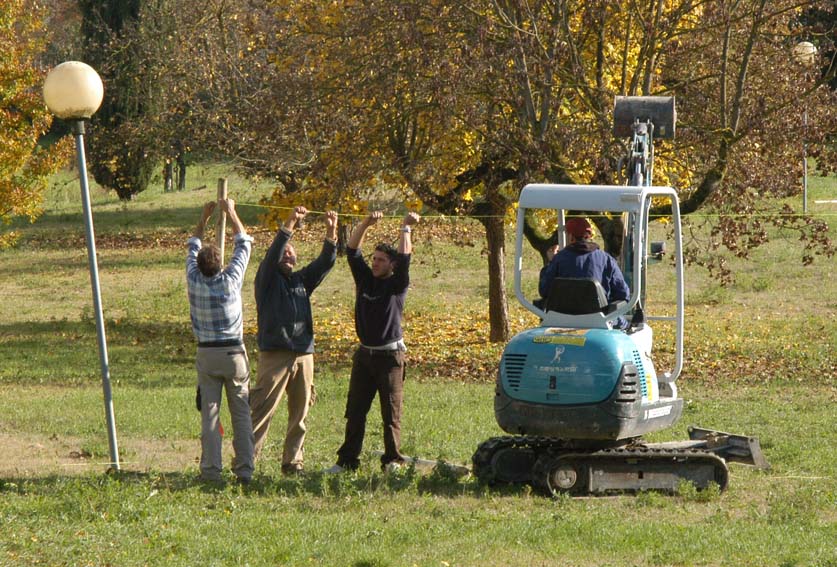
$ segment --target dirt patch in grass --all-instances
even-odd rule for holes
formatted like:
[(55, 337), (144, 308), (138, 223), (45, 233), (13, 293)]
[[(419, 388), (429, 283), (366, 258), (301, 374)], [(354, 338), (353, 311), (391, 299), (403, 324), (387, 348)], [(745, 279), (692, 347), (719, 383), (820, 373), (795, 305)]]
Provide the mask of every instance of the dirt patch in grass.
[[(86, 474), (95, 470), (106, 471), (109, 465), (107, 455), (95, 455), (90, 453), (79, 438), (36, 435), (14, 435), (0, 432), (0, 444), (4, 451), (4, 458), (0, 462), (0, 477), (22, 477), (29, 478), (58, 475)], [(120, 465), (123, 470), (134, 471), (145, 471), (152, 470), (162, 472), (184, 471), (189, 468), (197, 469), (200, 452), (199, 442), (182, 440), (119, 439)], [(225, 463), (230, 461), (225, 454)]]

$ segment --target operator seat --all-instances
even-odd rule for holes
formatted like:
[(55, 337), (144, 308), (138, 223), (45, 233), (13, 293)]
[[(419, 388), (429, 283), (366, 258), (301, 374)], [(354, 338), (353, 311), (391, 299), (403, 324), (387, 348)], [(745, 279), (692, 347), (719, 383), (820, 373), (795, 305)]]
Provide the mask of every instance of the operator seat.
[(569, 315), (585, 315), (600, 312), (607, 315), (615, 310), (623, 302), (609, 303), (602, 285), (596, 278), (569, 278), (557, 277), (551, 282), (549, 290), (544, 306), (544, 311), (553, 311)]

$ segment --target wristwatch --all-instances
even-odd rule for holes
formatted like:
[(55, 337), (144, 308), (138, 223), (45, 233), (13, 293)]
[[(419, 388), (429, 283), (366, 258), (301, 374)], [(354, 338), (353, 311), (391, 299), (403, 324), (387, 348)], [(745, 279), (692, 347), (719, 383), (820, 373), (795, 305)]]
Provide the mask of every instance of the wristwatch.
[(407, 225), (408, 226), (404, 226), (401, 228), (401, 232), (406, 233), (411, 233), (411, 227)]

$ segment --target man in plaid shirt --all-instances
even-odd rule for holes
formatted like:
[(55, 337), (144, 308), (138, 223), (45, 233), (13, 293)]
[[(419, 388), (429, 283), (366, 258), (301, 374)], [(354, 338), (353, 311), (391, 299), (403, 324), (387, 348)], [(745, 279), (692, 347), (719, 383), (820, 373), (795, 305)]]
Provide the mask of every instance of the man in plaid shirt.
[(210, 481), (220, 481), (222, 468), (222, 442), (219, 417), (222, 389), (226, 389), (233, 430), (233, 446), (234, 450), (233, 471), (240, 483), (247, 484), (252, 477), (254, 465), (254, 439), (249, 407), (249, 360), (243, 342), (241, 287), (251, 252), (252, 237), (248, 236), (238, 216), (232, 199), (221, 199), (220, 209), (229, 216), (234, 231), (234, 251), (230, 263), (222, 270), (220, 250), (211, 243), (203, 247), (201, 241), (206, 223), (215, 208), (215, 201), (205, 204), (193, 236), (189, 239), (186, 265), (188, 293), (193, 331), (198, 341), (196, 360), (201, 416), (201, 478)]

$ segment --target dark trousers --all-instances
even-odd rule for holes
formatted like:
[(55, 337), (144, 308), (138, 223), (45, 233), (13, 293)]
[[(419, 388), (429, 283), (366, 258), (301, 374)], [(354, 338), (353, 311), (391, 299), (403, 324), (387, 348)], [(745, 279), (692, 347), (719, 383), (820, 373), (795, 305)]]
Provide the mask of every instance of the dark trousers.
[(380, 396), (381, 415), (383, 422), (384, 454), (381, 458), (382, 464), (405, 459), (400, 452), (400, 425), (402, 409), (404, 374), (404, 351), (373, 351), (360, 347), (354, 354), (345, 416), (347, 420), (344, 444), (338, 449), (338, 464), (346, 468), (357, 468), (365, 434), (366, 418), (376, 393)]

